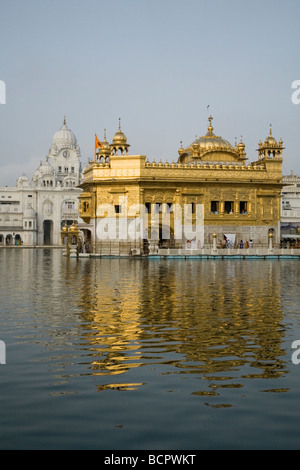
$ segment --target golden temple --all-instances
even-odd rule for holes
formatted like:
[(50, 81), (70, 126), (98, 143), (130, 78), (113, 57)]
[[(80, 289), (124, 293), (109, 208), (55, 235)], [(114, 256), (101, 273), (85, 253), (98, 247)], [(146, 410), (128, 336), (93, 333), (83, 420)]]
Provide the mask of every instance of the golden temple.
[[(272, 136), (272, 126), (266, 139), (258, 144), (258, 158), (252, 162), (247, 161), (245, 146), (242, 140), (234, 145), (221, 137), (214, 134), (211, 115), (208, 120), (208, 129), (205, 135), (195, 139), (187, 148), (180, 147), (178, 161), (168, 162), (149, 162), (144, 155), (130, 155), (127, 138), (121, 129), (121, 123), (110, 144), (106, 139), (106, 130), (103, 140), (95, 153), (95, 157), (86, 167), (81, 185), (82, 191), (79, 202), (79, 214), (86, 224), (82, 229), (93, 246), (93, 250), (96, 254), (107, 241), (131, 245), (134, 238), (138, 253), (147, 253), (148, 246), (155, 239), (158, 247), (174, 248), (192, 240), (194, 233), (202, 233), (196, 241), (198, 249), (210, 243), (214, 234), (220, 244), (227, 238), (226, 234), (237, 242), (252, 243), (258, 245), (266, 243), (271, 232), (275, 244), (280, 242), (280, 208), (282, 181), (282, 167), (283, 145), (282, 138), (278, 141)], [(136, 238), (132, 237), (132, 224), (143, 221), (143, 227)], [(178, 224), (182, 227), (188, 224), (190, 231), (177, 231)], [(114, 230), (109, 230), (107, 222), (114, 220)], [(202, 230), (197, 232), (197, 223)]]

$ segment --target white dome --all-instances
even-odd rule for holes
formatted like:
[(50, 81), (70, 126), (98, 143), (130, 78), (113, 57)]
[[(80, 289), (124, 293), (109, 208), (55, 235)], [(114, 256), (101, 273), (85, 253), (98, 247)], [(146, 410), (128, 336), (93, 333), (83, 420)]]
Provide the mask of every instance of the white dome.
[(39, 176), (41, 177), (46, 175), (49, 176), (54, 176), (55, 173), (53, 168), (50, 164), (48, 160), (48, 158), (45, 164), (44, 162), (40, 167), (39, 170)]
[(32, 180), (35, 183), (39, 182), (37, 181), (39, 180), (46, 176), (50, 176), (51, 177), (55, 176), (55, 173), (53, 168), (50, 164), (47, 157), (47, 159), (45, 163), (43, 163), (41, 162), (40, 166), (34, 173)]
[(59, 150), (63, 148), (70, 148), (75, 149), (77, 146), (77, 140), (75, 136), (72, 131), (68, 128), (66, 124), (66, 120), (64, 120), (64, 122), (61, 128), (54, 135), (53, 139), (52, 146), (56, 148)]
[(24, 218), (35, 218), (36, 216), (36, 211), (32, 208), (31, 204), (28, 204), (24, 212)]
[(24, 175), (20, 176), (17, 180), (17, 182), (16, 184), (18, 188), (23, 188), (21, 187), (27, 188), (31, 185), (30, 184), (28, 177)]

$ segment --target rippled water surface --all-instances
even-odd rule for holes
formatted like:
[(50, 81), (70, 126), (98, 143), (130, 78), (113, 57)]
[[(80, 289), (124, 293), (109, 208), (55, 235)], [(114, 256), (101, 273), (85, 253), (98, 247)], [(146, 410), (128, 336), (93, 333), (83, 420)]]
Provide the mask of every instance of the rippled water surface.
[(0, 254), (1, 285), (0, 320), (0, 339), (6, 343), (6, 365), (0, 365), (0, 449), (230, 449), (295, 449), (300, 448), (300, 366), (292, 363), (292, 342), (300, 337), (300, 264), (298, 260), (196, 260), (70, 259), (63, 257), (61, 250), (1, 249)]

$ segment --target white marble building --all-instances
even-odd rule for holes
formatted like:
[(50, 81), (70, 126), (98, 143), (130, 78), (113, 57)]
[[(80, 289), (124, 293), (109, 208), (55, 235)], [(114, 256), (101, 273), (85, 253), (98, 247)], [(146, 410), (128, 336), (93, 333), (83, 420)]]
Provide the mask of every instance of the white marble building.
[(61, 229), (65, 222), (70, 226), (74, 221), (78, 223), (83, 222), (78, 217), (78, 200), (81, 190), (77, 186), (81, 180), (80, 150), (75, 135), (67, 126), (65, 119), (62, 127), (54, 134), (52, 144), (45, 162), (41, 162), (40, 167), (35, 171), (31, 183), (27, 176), (22, 176), (17, 179), (16, 187), (0, 187), (0, 245), (16, 245), (21, 244), (25, 246), (61, 245)]
[(295, 175), (292, 170), (290, 175), (283, 176), (283, 184), (287, 184), (282, 189), (281, 221), (281, 238), (284, 244), (288, 243), (291, 244), (300, 246), (300, 177)]

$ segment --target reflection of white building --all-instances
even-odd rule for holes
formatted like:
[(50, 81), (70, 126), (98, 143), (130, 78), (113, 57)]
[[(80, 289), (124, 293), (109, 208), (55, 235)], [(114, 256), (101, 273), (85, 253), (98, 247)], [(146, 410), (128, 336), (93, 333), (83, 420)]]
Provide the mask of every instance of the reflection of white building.
[(295, 175), (292, 171), (290, 175), (283, 176), (282, 180), (283, 184), (287, 184), (282, 189), (281, 223), (281, 236), (282, 240), (292, 242), (290, 243), (300, 242), (300, 177)]
[(77, 187), (81, 180), (80, 150), (75, 135), (67, 126), (65, 119), (62, 127), (54, 135), (51, 147), (45, 162), (41, 162), (40, 167), (35, 171), (31, 184), (27, 176), (22, 176), (17, 179), (16, 187), (0, 187), (0, 245), (22, 244), (27, 246), (42, 245), (61, 245), (61, 229), (67, 220), (68, 225), (82, 220), (78, 218), (78, 198), (81, 192)]

